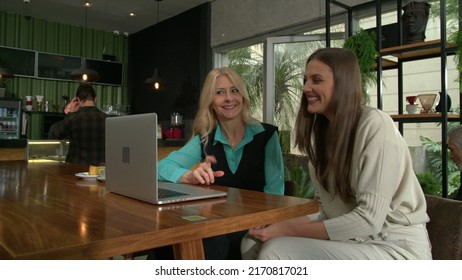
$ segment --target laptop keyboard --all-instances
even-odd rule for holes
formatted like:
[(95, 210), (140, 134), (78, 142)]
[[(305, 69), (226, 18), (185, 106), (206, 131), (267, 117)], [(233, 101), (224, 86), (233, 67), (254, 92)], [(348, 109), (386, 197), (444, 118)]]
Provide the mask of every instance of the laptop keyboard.
[(186, 193), (184, 193), (167, 189), (159, 188), (158, 189), (158, 198), (165, 198), (176, 197), (180, 196), (189, 195)]

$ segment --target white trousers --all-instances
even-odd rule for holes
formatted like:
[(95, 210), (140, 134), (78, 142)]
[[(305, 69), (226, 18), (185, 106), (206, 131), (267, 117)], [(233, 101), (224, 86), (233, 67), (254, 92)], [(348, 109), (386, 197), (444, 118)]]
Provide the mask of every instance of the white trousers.
[(241, 245), (242, 259), (298, 260), (365, 260), (372, 259), (376, 260), (411, 259), (431, 259), (431, 247), (425, 225), (414, 225), (412, 226), (403, 226), (398, 232), (388, 233), (385, 239), (377, 239), (338, 241), (325, 240), (297, 237), (282, 237), (274, 238), (263, 243), (247, 234), (243, 239)]

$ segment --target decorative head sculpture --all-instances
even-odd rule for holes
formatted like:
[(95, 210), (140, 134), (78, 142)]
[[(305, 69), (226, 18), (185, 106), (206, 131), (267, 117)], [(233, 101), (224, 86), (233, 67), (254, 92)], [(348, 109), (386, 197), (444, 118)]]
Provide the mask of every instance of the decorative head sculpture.
[(402, 21), (403, 25), (403, 42), (406, 44), (412, 43), (421, 42), (425, 41), (425, 32), (429, 15), (429, 10), (431, 5), (426, 2), (418, 2), (414, 1), (409, 3), (403, 7)]

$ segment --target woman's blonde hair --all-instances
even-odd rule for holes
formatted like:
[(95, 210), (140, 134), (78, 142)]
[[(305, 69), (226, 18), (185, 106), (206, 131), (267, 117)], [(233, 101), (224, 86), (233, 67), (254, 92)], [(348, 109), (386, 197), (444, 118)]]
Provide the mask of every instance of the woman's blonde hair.
[(226, 76), (237, 89), (243, 98), (243, 108), (241, 114), (241, 118), (244, 123), (248, 123), (252, 119), (250, 115), (250, 99), (245, 84), (240, 76), (232, 68), (227, 67), (217, 68), (211, 70), (208, 74), (203, 85), (199, 100), (199, 108), (193, 123), (192, 132), (192, 136), (199, 134), (201, 138), (201, 142), (204, 143), (204, 147), (208, 142), (209, 135), (218, 124), (218, 119), (212, 105), (214, 97), (216, 93), (216, 82), (218, 77)]
[(308, 60), (307, 64), (314, 59), (328, 65), (332, 71), (334, 80), (334, 88), (330, 106), (334, 113), (333, 121), (329, 121), (324, 115), (307, 112), (308, 104), (307, 96), (303, 94), (296, 121), (296, 131), (295, 144), (302, 151), (307, 154), (316, 171), (317, 178), (323, 187), (328, 191), (329, 185), (333, 183), (335, 192), (346, 202), (351, 201), (354, 197), (350, 183), (352, 154), (357, 126), (361, 115), (362, 99), (361, 79), (358, 61), (356, 56), (351, 50), (340, 48), (326, 48), (315, 51)]

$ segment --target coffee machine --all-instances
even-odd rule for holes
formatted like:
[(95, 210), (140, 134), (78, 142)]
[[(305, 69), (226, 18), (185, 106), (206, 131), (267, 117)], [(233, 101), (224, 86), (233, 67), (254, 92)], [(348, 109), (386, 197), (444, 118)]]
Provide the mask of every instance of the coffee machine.
[(170, 117), (170, 126), (167, 130), (165, 134), (168, 139), (182, 139), (183, 137), (183, 116), (179, 113), (172, 113)]

